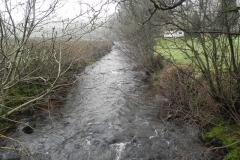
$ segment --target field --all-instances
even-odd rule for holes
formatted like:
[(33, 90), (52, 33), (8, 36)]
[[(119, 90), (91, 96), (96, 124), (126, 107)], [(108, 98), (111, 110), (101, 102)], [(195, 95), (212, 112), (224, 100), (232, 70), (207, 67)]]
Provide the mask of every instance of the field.
[[(189, 65), (195, 63), (193, 64), (202, 65), (208, 65), (212, 67), (217, 63), (226, 67), (227, 65), (231, 65), (230, 62), (230, 57), (232, 57), (228, 40), (225, 36), (220, 38), (212, 39), (207, 39), (209, 38), (204, 39), (200, 38), (200, 39), (195, 38), (186, 40), (187, 39), (177, 38), (157, 39), (157, 44), (155, 48), (156, 52), (156, 54), (160, 54), (164, 57), (166, 61), (176, 64), (181, 65)], [(240, 41), (239, 43), (240, 38), (235, 38), (233, 43), (234, 47), (234, 56), (237, 62), (239, 61), (240, 52), (239, 51)]]
[(192, 62), (188, 59), (187, 55), (184, 54), (180, 51), (186, 51), (187, 49), (187, 47), (183, 40), (179, 38), (168, 38), (166, 39), (157, 39), (157, 44), (155, 50), (156, 50), (156, 54), (161, 54), (167, 62), (174, 62), (180, 65), (184, 64), (188, 64)]

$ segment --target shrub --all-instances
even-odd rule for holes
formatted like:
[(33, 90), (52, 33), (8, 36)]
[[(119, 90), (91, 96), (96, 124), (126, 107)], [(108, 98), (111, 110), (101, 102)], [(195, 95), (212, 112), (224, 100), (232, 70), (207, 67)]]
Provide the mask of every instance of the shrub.
[[(192, 68), (186, 65), (182, 65), (177, 67), (173, 66), (168, 66), (158, 73), (159, 78), (160, 80), (153, 83), (158, 92), (162, 93), (164, 97), (168, 98), (170, 102), (170, 106), (165, 109), (168, 114), (172, 114), (185, 119), (191, 119), (198, 123), (200, 128), (206, 124), (215, 118), (212, 116), (217, 114), (219, 110), (216, 104), (208, 94), (207, 92), (209, 88), (206, 83), (203, 82), (203, 78), (198, 76), (198, 72), (197, 72)], [(198, 83), (199, 80), (202, 83)]]

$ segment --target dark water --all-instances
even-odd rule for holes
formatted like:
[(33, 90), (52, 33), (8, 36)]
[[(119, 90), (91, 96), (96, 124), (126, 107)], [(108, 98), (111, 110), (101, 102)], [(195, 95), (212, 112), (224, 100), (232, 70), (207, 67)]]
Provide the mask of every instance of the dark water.
[(111, 53), (102, 58), (100, 61), (86, 68), (85, 72), (78, 76), (79, 81), (78, 85), (74, 88), (68, 96), (66, 106), (47, 118), (43, 116), (37, 117), (36, 130), (31, 134), (26, 134), (22, 132), (20, 127), (18, 133), (13, 137), (20, 142), (9, 141), (6, 146), (21, 149), (23, 154), (29, 154), (21, 157), (21, 159), (54, 160), (66, 159), (69, 160), (162, 160), (166, 159), (170, 160), (187, 159), (210, 159), (209, 154), (202, 152), (203, 149), (197, 140), (197, 131), (189, 125), (183, 128), (175, 126), (167, 122), (162, 119), (158, 119), (156, 115), (159, 105), (163, 101), (156, 96), (151, 95), (146, 84), (141, 80), (145, 78), (145, 73), (133, 69), (135, 65), (123, 54), (119, 50), (120, 44), (116, 44)]

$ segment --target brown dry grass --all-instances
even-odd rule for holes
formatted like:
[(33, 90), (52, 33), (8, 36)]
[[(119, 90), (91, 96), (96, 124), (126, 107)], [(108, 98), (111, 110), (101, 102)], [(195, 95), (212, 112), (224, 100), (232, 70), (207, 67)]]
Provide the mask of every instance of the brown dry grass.
[(38, 70), (37, 75), (41, 74), (45, 74), (44, 77), (48, 77), (55, 76), (57, 71), (57, 65), (54, 58), (60, 59), (60, 53), (62, 57), (61, 60), (61, 66), (62, 70), (68, 69), (69, 65), (71, 70), (77, 70), (94, 61), (98, 57), (107, 53), (111, 48), (113, 42), (105, 41), (70, 41), (66, 42), (58, 41), (44, 41), (42, 42), (33, 40), (33, 41), (28, 42), (27, 47), (25, 50), (26, 53), (25, 60), (28, 64), (30, 60), (30, 65), (28, 70), (34, 70), (34, 68), (42, 68)]
[[(169, 66), (158, 72), (153, 76), (157, 77), (151, 83), (154, 89), (159, 93), (161, 93), (162, 97), (169, 99), (169, 105), (160, 106), (159, 111), (160, 116), (165, 116), (170, 115), (173, 117), (181, 118), (181, 121), (186, 123), (193, 122), (197, 124), (201, 128), (207, 124), (214, 119), (214, 115), (216, 115), (219, 111), (217, 104), (214, 102), (207, 92), (209, 88), (203, 81), (203, 78), (196, 76), (198, 74), (192, 69), (185, 65), (176, 67), (174, 66)], [(205, 84), (203, 86), (196, 82), (201, 80), (201, 84)]]
[[(60, 52), (62, 56), (61, 64), (62, 74), (58, 81), (56, 85), (58, 86), (53, 89), (52, 92), (43, 98), (23, 108), (16, 113), (10, 116), (8, 120), (0, 118), (1, 123), (0, 128), (0, 133), (7, 132), (12, 125), (17, 123), (12, 121), (18, 121), (20, 117), (24, 116), (31, 117), (37, 114), (49, 114), (53, 108), (60, 107), (64, 106), (66, 96), (68, 92), (74, 84), (76, 77), (75, 75), (80, 73), (86, 66), (92, 63), (101, 57), (109, 52), (112, 46), (112, 42), (106, 41), (82, 41), (76, 42), (72, 41), (64, 42), (58, 42), (46, 41), (42, 42), (33, 40), (33, 41), (28, 42), (26, 49), (24, 50), (25, 56), (23, 59), (23, 65), (25, 68), (25, 74), (34, 77), (42, 77), (47, 81), (43, 81), (41, 78), (26, 80), (21, 80), (20, 83), (11, 88), (9, 92), (8, 96), (6, 100), (8, 108), (6, 108), (5, 113), (17, 106), (24, 103), (32, 98), (37, 96), (42, 92), (47, 89), (51, 81), (56, 77), (58, 70), (58, 65), (55, 60), (55, 58), (59, 59)], [(29, 116), (24, 114), (30, 112), (32, 113)]]

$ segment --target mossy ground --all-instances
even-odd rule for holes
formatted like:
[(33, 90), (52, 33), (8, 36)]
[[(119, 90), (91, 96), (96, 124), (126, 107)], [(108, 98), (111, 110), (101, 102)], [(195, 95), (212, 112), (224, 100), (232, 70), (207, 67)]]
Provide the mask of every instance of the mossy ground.
[(240, 158), (240, 127), (237, 125), (231, 125), (223, 123), (219, 123), (221, 124), (215, 126), (209, 131), (205, 133), (204, 132), (203, 139), (208, 142), (212, 142), (213, 145), (219, 145), (223, 147), (227, 153), (227, 154), (224, 158), (224, 160), (239, 160)]

